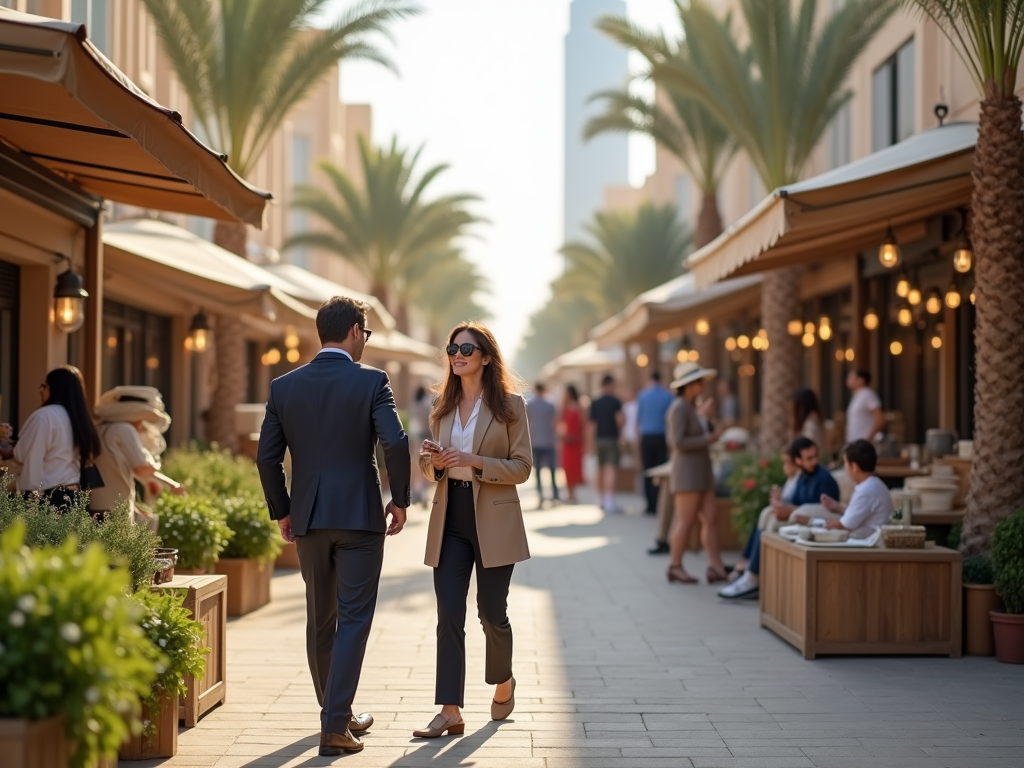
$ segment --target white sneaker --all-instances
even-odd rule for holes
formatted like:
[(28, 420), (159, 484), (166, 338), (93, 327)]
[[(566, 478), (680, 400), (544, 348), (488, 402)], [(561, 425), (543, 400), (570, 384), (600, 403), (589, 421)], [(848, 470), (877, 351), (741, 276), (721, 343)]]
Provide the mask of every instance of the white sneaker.
[(753, 599), (759, 597), (759, 585), (751, 582), (752, 581), (746, 572), (739, 579), (718, 591), (718, 596), (727, 599)]

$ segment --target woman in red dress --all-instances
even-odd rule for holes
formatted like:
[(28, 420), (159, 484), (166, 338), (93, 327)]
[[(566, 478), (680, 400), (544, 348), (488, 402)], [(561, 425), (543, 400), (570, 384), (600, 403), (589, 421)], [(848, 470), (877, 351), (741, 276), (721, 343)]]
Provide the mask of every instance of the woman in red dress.
[(559, 428), (562, 444), (561, 464), (565, 477), (569, 503), (576, 503), (575, 488), (584, 483), (583, 466), (583, 419), (579, 401), (579, 395), (575, 386), (570, 384), (565, 391)]

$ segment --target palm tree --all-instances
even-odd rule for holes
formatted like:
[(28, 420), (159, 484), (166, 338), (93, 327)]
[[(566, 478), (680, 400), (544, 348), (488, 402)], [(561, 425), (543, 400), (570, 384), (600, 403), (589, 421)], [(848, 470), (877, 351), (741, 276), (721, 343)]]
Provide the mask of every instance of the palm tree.
[[(739, 0), (749, 42), (741, 47), (729, 17), (719, 18), (704, 0), (676, 1), (687, 52), (654, 64), (651, 75), (656, 83), (681, 96), (697, 99), (734, 137), (769, 190), (797, 181), (824, 133), (851, 94), (844, 85), (853, 64), (896, 7), (894, 0), (848, 0), (819, 25), (816, 21), (817, 0), (800, 0), (794, 14), (794, 0)], [(774, 452), (784, 444), (788, 435), (789, 396), (799, 384), (801, 347), (797, 338), (788, 334), (787, 323), (799, 313), (799, 267), (766, 272), (762, 290), (762, 323), (772, 344), (765, 356), (761, 411), (761, 449)]]
[(1024, 41), (1024, 0), (908, 0), (928, 14), (950, 39), (970, 71), (981, 98), (978, 138), (974, 156), (971, 230), (975, 261), (976, 359), (974, 454), (961, 547), (970, 554), (990, 551), (991, 534), (996, 523), (1024, 504), (1024, 425), (1021, 418), (1024, 413), (1024, 349), (1021, 341), (1024, 328), (1024, 185), (1021, 164), (1024, 153), (1021, 101), (1014, 92)]
[(622, 309), (638, 295), (679, 275), (682, 271), (684, 258), (691, 248), (691, 235), (680, 219), (674, 205), (659, 206), (646, 202), (633, 211), (599, 212), (586, 227), (594, 242), (568, 242), (560, 250), (566, 261), (565, 272), (553, 285), (556, 297), (579, 297), (595, 308), (600, 320), (610, 316)]
[[(736, 144), (729, 132), (695, 99), (685, 96), (670, 88), (662, 88), (652, 101), (627, 90), (607, 90), (594, 95), (593, 99), (603, 99), (607, 105), (605, 113), (591, 119), (585, 130), (586, 139), (607, 131), (641, 133), (649, 136), (681, 161), (702, 193), (702, 200), (694, 238), (694, 247), (699, 250), (722, 232), (722, 223), (717, 200), (717, 193), (725, 168), (735, 152)], [(677, 56), (685, 56), (691, 54), (683, 42), (672, 46), (663, 35), (644, 31), (625, 19), (607, 16), (598, 23), (597, 27), (624, 46), (638, 51), (645, 57), (650, 67)], [(649, 69), (637, 79), (650, 79)]]
[(430, 335), (430, 343), (439, 347), (441, 339), (457, 324), (467, 320), (487, 320), (490, 316), (489, 311), (477, 299), (488, 291), (488, 283), (475, 263), (469, 261), (461, 251), (453, 249), (444, 254), (424, 260), (410, 272), (409, 302), (423, 318)]
[(438, 164), (417, 177), (416, 168), (422, 149), (410, 154), (393, 140), (388, 148), (374, 148), (362, 134), (359, 138), (359, 150), (364, 182), (360, 187), (346, 171), (325, 160), (319, 166), (332, 183), (331, 194), (310, 186), (296, 187), (293, 207), (312, 213), (330, 227), (328, 231), (299, 233), (289, 238), (283, 247), (312, 246), (334, 253), (354, 265), (372, 286), (371, 290), (395, 315), (399, 331), (407, 332), (409, 302), (416, 275), (434, 261), (450, 258), (453, 241), (466, 234), (472, 225), (483, 221), (467, 209), (467, 204), (480, 199), (470, 194), (451, 194), (427, 200), (428, 187), (448, 168)]
[[(200, 132), (213, 147), (227, 155), (234, 170), (244, 178), (250, 174), (288, 114), (309, 95), (312, 89), (343, 59), (369, 59), (390, 67), (388, 59), (375, 45), (376, 38), (387, 35), (391, 24), (418, 11), (401, 0), (362, 0), (325, 29), (313, 29), (312, 21), (328, 7), (328, 0), (142, 0), (154, 22), (163, 49), (187, 95)], [(243, 324), (237, 319), (220, 316), (217, 320), (217, 386), (211, 402), (208, 438), (236, 451), (235, 406), (243, 400), (248, 377)], [(214, 242), (245, 258), (247, 231), (244, 224), (217, 221)]]

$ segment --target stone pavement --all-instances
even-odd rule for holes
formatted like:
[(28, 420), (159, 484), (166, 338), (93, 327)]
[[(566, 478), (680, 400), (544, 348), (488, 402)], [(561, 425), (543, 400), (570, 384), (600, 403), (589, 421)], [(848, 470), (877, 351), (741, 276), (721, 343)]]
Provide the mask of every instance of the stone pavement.
[[(593, 506), (581, 505), (527, 513), (533, 559), (516, 569), (509, 606), (516, 644), (517, 710), (501, 725), (488, 719), (491, 688), (483, 684), (483, 638), (471, 602), (465, 736), (415, 741), (410, 733), (433, 717), (434, 607), (430, 573), (422, 564), (426, 512), (414, 508), (406, 532), (388, 541), (380, 598), (357, 705), (377, 718), (362, 754), (337, 758), (317, 757), (318, 712), (304, 657), (302, 582), (296, 571), (275, 574), (272, 605), (229, 624), (227, 703), (206, 715), (195, 729), (181, 732), (179, 756), (138, 766), (242, 768), (299, 768), (337, 764), (351, 767), (598, 768), (1007, 768), (1024, 766), (1024, 668), (998, 664), (989, 658), (825, 658), (804, 662), (792, 648), (758, 625), (756, 603), (723, 604), (708, 586), (669, 585), (664, 577), (667, 558), (647, 556), (654, 520), (639, 513), (606, 517)], [(691, 573), (704, 573), (701, 558), (688, 555)]]

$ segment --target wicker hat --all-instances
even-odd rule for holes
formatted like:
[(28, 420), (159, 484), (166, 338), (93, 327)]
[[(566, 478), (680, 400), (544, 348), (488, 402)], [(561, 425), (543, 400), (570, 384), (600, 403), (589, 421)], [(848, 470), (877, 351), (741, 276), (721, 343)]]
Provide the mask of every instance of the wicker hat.
[(699, 363), (687, 361), (678, 364), (674, 371), (674, 378), (669, 387), (674, 390), (696, 381), (717, 375), (717, 370), (703, 368)]
[(141, 421), (153, 425), (161, 435), (170, 427), (171, 419), (165, 410), (161, 394), (156, 388), (147, 386), (118, 386), (102, 395), (95, 410), (98, 420), (109, 423), (120, 422), (134, 423)]

